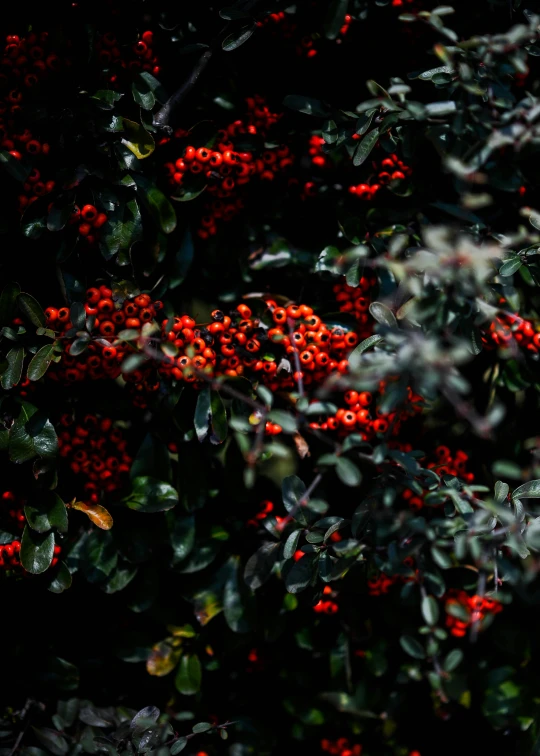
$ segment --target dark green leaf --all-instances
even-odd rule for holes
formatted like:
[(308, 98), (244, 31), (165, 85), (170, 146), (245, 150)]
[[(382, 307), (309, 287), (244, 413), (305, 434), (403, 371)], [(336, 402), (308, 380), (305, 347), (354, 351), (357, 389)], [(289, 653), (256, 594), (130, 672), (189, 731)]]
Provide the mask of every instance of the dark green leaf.
[(180, 662), (175, 680), (175, 687), (182, 695), (194, 695), (200, 690), (202, 674), (199, 658), (196, 654), (183, 655)]
[(234, 50), (240, 46), (250, 38), (256, 28), (254, 24), (250, 24), (249, 26), (244, 26), (227, 36), (222, 45), (223, 50), (228, 51)]
[(244, 579), (246, 583), (252, 590), (256, 590), (264, 584), (269, 578), (277, 559), (279, 543), (265, 543), (259, 549), (247, 562), (244, 573)]
[(53, 558), (54, 544), (54, 533), (43, 534), (35, 532), (26, 526), (23, 533), (20, 555), (22, 566), (29, 572), (33, 574), (39, 574), (47, 570), (50, 565)]
[(201, 389), (198, 396), (194, 417), (194, 425), (198, 440), (202, 443), (208, 434), (210, 428), (211, 412), (211, 392), (209, 386), (206, 386)]
[(32, 381), (36, 381), (43, 377), (50, 365), (56, 353), (55, 350), (55, 344), (49, 344), (40, 348), (38, 352), (32, 357), (27, 370), (27, 376)]
[(353, 156), (353, 165), (358, 166), (362, 165), (368, 157), (375, 145), (379, 137), (379, 128), (374, 128), (365, 135), (358, 145)]
[(46, 323), (46, 319), (43, 310), (35, 298), (28, 294), (23, 292), (18, 295), (17, 300), (17, 304), (23, 315), (25, 317), (36, 327), (45, 327)]
[(292, 565), (285, 578), (285, 586), (287, 591), (294, 594), (305, 590), (313, 579), (315, 571), (319, 558), (319, 554), (308, 553)]
[(513, 499), (530, 498), (540, 498), (540, 479), (535, 480), (523, 484), (513, 491), (512, 496)]
[(22, 346), (15, 346), (8, 352), (7, 357), (8, 365), (1, 377), (1, 385), (4, 390), (9, 390), (14, 386), (18, 384), (21, 378), (22, 374), (25, 351)]
[(412, 637), (407, 635), (400, 636), (400, 644), (406, 653), (414, 658), (419, 659), (423, 659), (427, 656), (425, 650), (418, 640)]
[(55, 730), (47, 728), (41, 728), (31, 727), (37, 739), (48, 751), (56, 756), (63, 756), (69, 751), (69, 747), (67, 741), (60, 733)]
[(348, 486), (354, 487), (360, 484), (362, 478), (359, 468), (351, 461), (344, 457), (338, 457), (336, 460), (336, 471), (338, 476), (343, 483)]
[(40, 495), (41, 501), (36, 501), (37, 496), (27, 504), (24, 509), (25, 515), (29, 526), (34, 530), (40, 533), (48, 532), (50, 529), (55, 528), (61, 532), (67, 532), (68, 526), (68, 518), (66, 506), (60, 497), (55, 493), (51, 491), (45, 491)]
[(165, 195), (146, 178), (137, 173), (136, 179), (137, 187), (141, 197), (158, 226), (165, 234), (170, 234), (176, 227), (177, 220), (175, 210)]
[(31, 171), (31, 166), (19, 160), (8, 151), (4, 150), (0, 150), (0, 164), (6, 172), (14, 178), (17, 182), (23, 183), (26, 181)]
[(178, 502), (178, 493), (174, 487), (167, 483), (158, 480), (149, 476), (141, 476), (134, 479), (132, 485), (132, 492), (126, 501), (126, 505), (133, 510), (146, 513), (151, 513), (165, 511), (174, 507)]
[(146, 81), (137, 73), (132, 84), (132, 94), (135, 101), (141, 107), (146, 110), (151, 110), (155, 103), (155, 97), (147, 81)]
[(60, 562), (56, 571), (56, 572), (51, 579), (48, 585), (48, 589), (50, 592), (58, 594), (70, 588), (72, 583), (72, 579), (71, 574), (64, 562)]
[(427, 595), (422, 598), (421, 608), (423, 616), (427, 624), (431, 626), (436, 625), (439, 617), (439, 608), (436, 600), (431, 596)]
[(372, 302), (369, 307), (371, 315), (380, 323), (392, 327), (397, 327), (397, 321), (394, 314), (387, 306), (380, 302)]

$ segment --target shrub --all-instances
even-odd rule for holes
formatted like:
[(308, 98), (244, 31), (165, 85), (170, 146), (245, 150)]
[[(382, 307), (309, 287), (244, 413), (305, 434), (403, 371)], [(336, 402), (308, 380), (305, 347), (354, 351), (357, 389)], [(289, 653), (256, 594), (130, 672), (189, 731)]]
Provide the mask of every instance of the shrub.
[(103, 2), (62, 3), (57, 22), (44, 10), (6, 12), (0, 79), (1, 230), (4, 244), (0, 314), (1, 451), (0, 568), (4, 600), (4, 701), (0, 745), (5, 755), (126, 754), (313, 754), (419, 756), (460, 752), (538, 753), (537, 631), (540, 469), (537, 429), (540, 345), (538, 148), (540, 16), (511, 2), (491, 2), (453, 8), (424, 0), (351, 0), (297, 4), (244, 0), (227, 7)]

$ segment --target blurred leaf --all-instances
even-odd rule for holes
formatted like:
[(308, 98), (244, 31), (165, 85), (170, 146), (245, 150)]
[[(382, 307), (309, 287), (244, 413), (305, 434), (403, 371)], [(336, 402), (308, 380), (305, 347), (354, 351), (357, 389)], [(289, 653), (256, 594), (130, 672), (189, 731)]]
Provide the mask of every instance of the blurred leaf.
[(242, 27), (229, 35), (222, 43), (222, 47), (224, 51), (230, 51), (234, 50), (240, 46), (250, 38), (256, 28), (254, 24)]
[(202, 675), (201, 666), (199, 658), (195, 653), (182, 656), (180, 662), (175, 680), (175, 686), (179, 693), (186, 695), (193, 695), (200, 691)]

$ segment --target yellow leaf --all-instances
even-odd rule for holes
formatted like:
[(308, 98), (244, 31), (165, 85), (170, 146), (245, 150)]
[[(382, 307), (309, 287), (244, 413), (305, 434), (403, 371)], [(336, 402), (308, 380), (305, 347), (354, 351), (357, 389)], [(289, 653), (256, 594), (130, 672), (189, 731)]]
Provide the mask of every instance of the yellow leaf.
[(124, 118), (123, 121), (124, 128), (127, 136), (122, 138), (122, 143), (139, 159), (143, 159), (148, 157), (153, 153), (155, 146), (153, 137), (139, 124)]
[(182, 653), (181, 648), (172, 646), (168, 640), (158, 642), (152, 649), (146, 664), (146, 667), (149, 674), (155, 676), (164, 676), (170, 673), (174, 668), (178, 662)]
[(109, 530), (113, 525), (113, 519), (109, 512), (102, 506), (98, 504), (89, 504), (82, 502), (73, 502), (70, 506), (74, 509), (84, 512), (95, 525), (104, 530)]

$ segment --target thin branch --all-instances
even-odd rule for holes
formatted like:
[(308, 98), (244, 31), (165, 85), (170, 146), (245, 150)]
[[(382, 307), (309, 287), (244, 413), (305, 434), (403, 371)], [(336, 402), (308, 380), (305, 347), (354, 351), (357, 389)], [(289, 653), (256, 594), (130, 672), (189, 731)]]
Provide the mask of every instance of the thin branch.
[(172, 129), (169, 125), (170, 118), (174, 110), (178, 107), (198, 81), (201, 75), (207, 66), (215, 50), (211, 47), (202, 54), (186, 80), (178, 90), (173, 94), (156, 114), (153, 121), (153, 125), (171, 134)]

